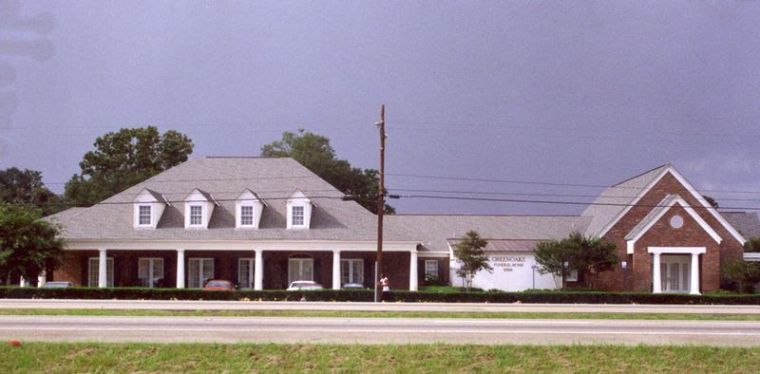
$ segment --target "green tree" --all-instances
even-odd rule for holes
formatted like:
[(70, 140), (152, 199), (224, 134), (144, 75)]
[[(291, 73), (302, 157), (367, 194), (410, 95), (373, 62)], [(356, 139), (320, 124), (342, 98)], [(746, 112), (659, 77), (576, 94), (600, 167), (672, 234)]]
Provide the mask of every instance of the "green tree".
[(27, 169), (21, 170), (15, 167), (0, 171), (0, 202), (11, 204), (20, 204), (29, 205), (41, 209), (44, 215), (51, 214), (61, 210), (60, 198), (43, 185), (41, 172)]
[(724, 265), (722, 271), (723, 277), (736, 287), (739, 292), (754, 292), (754, 285), (760, 282), (760, 263), (746, 261), (738, 259)]
[(32, 279), (45, 270), (52, 270), (60, 265), (64, 242), (58, 237), (59, 229), (53, 225), (40, 219), (41, 215), (39, 210), (1, 204), (0, 209), (0, 280), (4, 284), (9, 284), (20, 276), (28, 280)]
[(601, 272), (612, 269), (619, 261), (616, 251), (616, 245), (604, 239), (584, 236), (577, 232), (573, 232), (566, 238), (559, 240), (544, 241), (537, 244), (535, 251), (536, 261), (539, 265), (541, 274), (551, 273), (556, 276), (562, 277), (564, 287), (565, 279), (568, 271), (575, 270), (582, 274), (586, 287), (593, 287), (592, 280), (593, 276)]
[(109, 133), (97, 138), (94, 144), (95, 150), (87, 152), (80, 163), (81, 173), (73, 176), (66, 184), (64, 197), (68, 203), (90, 206), (127, 188), (187, 160), (193, 149), (192, 140), (185, 135), (173, 130), (160, 134), (156, 127), (150, 126), (145, 128), (131, 128)]
[(461, 264), (460, 268), (457, 270), (457, 274), (465, 280), (467, 290), (471, 289), (473, 278), (479, 271), (484, 270), (491, 272), (493, 270), (488, 262), (488, 258), (485, 253), (484, 248), (487, 246), (488, 242), (480, 237), (476, 231), (468, 231), (459, 241), (454, 248), (454, 254)]
[[(282, 139), (263, 146), (261, 150), (262, 157), (291, 157), (322, 178), (346, 195), (352, 196), (358, 203), (373, 213), (377, 213), (378, 173), (375, 169), (364, 169), (352, 167), (348, 161), (337, 158), (328, 138), (300, 129), (298, 133), (288, 132), (283, 132)], [(395, 213), (395, 209), (386, 203), (384, 213), (389, 214)]]
[(760, 252), (760, 237), (750, 237), (752, 238), (748, 238), (744, 245), (744, 251), (747, 252)]

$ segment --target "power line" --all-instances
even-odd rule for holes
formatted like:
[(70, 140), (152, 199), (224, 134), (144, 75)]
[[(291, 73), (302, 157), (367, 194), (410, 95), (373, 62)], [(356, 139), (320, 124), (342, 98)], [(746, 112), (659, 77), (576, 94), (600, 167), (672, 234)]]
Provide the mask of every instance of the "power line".
[[(633, 189), (643, 191), (646, 187), (625, 186), (615, 185), (614, 186), (597, 184), (569, 183), (556, 182), (536, 181), (484, 178), (464, 177), (441, 176), (413, 174), (403, 174), (389, 173), (386, 175), (397, 177), (421, 179), (446, 180), (472, 182), (494, 183), (515, 184), (566, 187), (599, 188), (610, 188)], [(708, 192), (735, 193), (760, 194), (760, 191), (723, 190), (709, 189), (705, 189), (701, 191)], [(700, 193), (700, 191), (695, 190), (689, 191), (695, 193)]]
[[(431, 199), (452, 200), (473, 201), (494, 202), (517, 203), (551, 204), (564, 205), (604, 206), (629, 207), (664, 208), (669, 208), (672, 206), (664, 205), (617, 203), (589, 202), (568, 201), (550, 200), (516, 199), (490, 198), (484, 197), (452, 196), (426, 195), (399, 195), (400, 198), (414, 198)], [(725, 210), (745, 210), (760, 211), (760, 207), (724, 207)], [(689, 204), (686, 207), (705, 210), (716, 209), (711, 207), (695, 206)]]
[[(395, 188), (389, 188), (390, 191), (409, 192), (434, 193), (457, 194), (489, 195), (512, 196), (531, 196), (554, 197), (598, 198), (601, 195), (585, 194), (573, 194), (551, 193), (532, 193), (510, 192), (496, 192), (482, 191), (460, 190), (441, 190), (419, 189)], [(721, 198), (720, 201), (737, 201), (760, 202), (760, 198)], [(605, 195), (606, 198), (621, 199), (631, 199), (631, 196), (623, 196)]]

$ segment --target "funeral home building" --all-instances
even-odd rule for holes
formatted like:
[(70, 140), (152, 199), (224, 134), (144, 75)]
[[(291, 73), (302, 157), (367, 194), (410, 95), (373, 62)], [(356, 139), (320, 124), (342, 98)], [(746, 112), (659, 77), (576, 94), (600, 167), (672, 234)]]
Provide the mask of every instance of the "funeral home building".
[[(69, 281), (77, 285), (96, 287), (158, 287), (201, 288), (208, 279), (227, 279), (244, 289), (284, 289), (293, 281), (311, 280), (337, 290), (347, 285), (373, 287), (377, 217), (294, 160), (289, 158), (211, 157), (191, 160), (157, 175), (89, 208), (72, 208), (47, 218), (61, 225), (66, 245), (63, 265), (47, 276), (47, 280)], [(615, 290), (698, 293), (719, 289), (721, 263), (742, 257), (743, 236), (721, 213), (714, 209), (672, 165), (664, 165), (607, 188), (580, 216), (386, 215), (384, 234), (384, 271), (394, 288), (412, 290), (428, 283), (461, 285), (453, 248), (465, 232), (475, 230), (488, 241), (487, 251), (494, 271), (477, 273), (474, 286), (486, 289), (518, 290), (559, 287), (557, 279), (540, 271), (533, 256), (534, 245), (543, 240), (562, 239), (575, 231), (615, 242), (621, 264), (602, 274), (584, 274), (568, 269), (568, 286), (591, 277), (596, 288)]]

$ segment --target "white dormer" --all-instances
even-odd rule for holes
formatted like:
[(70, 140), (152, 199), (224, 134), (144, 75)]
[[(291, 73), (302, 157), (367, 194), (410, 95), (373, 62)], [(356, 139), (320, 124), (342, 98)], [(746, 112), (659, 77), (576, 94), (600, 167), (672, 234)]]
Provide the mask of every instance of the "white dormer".
[(255, 193), (248, 189), (246, 189), (240, 194), (236, 200), (236, 228), (245, 228), (258, 229), (262, 215), (263, 209), (266, 205)]
[(159, 221), (168, 202), (161, 194), (146, 188), (145, 188), (133, 199), (133, 227), (141, 229), (155, 229)]
[(300, 191), (296, 191), (287, 201), (287, 229), (309, 229), (310, 225), (312, 209), (311, 201)]
[(185, 199), (185, 228), (190, 229), (207, 229), (209, 222), (214, 210), (215, 206), (218, 205), (214, 198), (208, 193), (196, 188)]

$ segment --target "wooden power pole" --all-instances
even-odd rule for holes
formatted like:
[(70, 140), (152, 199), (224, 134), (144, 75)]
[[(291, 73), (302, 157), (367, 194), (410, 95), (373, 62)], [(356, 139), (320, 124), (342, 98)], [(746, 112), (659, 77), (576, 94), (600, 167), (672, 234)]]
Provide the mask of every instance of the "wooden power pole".
[(385, 127), (385, 108), (382, 104), (380, 114), (380, 121), (376, 124), (379, 130), (380, 140), (380, 156), (379, 183), (377, 201), (377, 214), (378, 218), (377, 233), (377, 254), (375, 268), (375, 288), (374, 301), (379, 303), (381, 290), (380, 281), (380, 277), (382, 273), (383, 229), (383, 223), (385, 200), (384, 175), (385, 153), (385, 142), (386, 138)]

